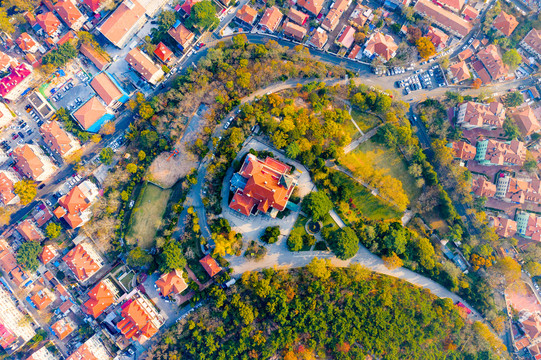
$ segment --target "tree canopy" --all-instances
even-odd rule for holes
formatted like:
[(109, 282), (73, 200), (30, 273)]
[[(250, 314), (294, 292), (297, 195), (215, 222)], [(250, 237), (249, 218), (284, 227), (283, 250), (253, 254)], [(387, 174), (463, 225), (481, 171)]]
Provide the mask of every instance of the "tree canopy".
[(17, 263), (23, 267), (23, 268), (32, 272), (35, 272), (39, 266), (38, 257), (42, 250), (42, 246), (37, 242), (31, 241), (27, 241), (22, 244), (19, 248), (16, 255)]
[(420, 55), (425, 60), (436, 54), (436, 51), (433, 43), (432, 43), (428, 37), (421, 37), (416, 41), (416, 45)]
[(349, 227), (345, 227), (337, 230), (332, 233), (329, 244), (331, 248), (338, 258), (344, 260), (348, 259), (352, 257), (358, 252), (359, 248), (359, 240), (357, 236), (353, 230)]
[(303, 200), (302, 205), (302, 210), (306, 213), (316, 221), (320, 220), (333, 208), (333, 204), (329, 198), (323, 191), (319, 191), (309, 193)]
[(111, 165), (111, 164), (113, 160), (114, 153), (112, 149), (109, 147), (105, 147), (107, 148), (103, 148), (99, 156), (101, 162), (106, 165)]
[(51, 239), (55, 239), (59, 237), (61, 233), (62, 227), (58, 224), (54, 222), (50, 222), (47, 226), (46, 229), (46, 233), (47, 237)]
[(147, 265), (151, 263), (153, 259), (153, 257), (145, 251), (139, 247), (136, 247), (130, 251), (127, 258), (127, 264), (130, 266), (135, 267), (139, 267)]
[(22, 205), (26, 205), (30, 203), (36, 197), (37, 193), (37, 188), (36, 183), (32, 180), (28, 179), (24, 179), (14, 184), (14, 190), (15, 194), (19, 196)]
[(56, 49), (52, 50), (43, 57), (42, 64), (52, 64), (58, 67), (62, 67), (70, 60), (76, 57), (78, 53), (77, 48), (73, 45), (71, 41), (67, 41)]
[(510, 49), (502, 55), (502, 61), (506, 64), (512, 69), (514, 69), (518, 67), (522, 61), (522, 57), (521, 56), (516, 49)]
[(160, 255), (160, 264), (159, 270), (163, 273), (167, 273), (173, 270), (178, 269), (183, 269), (186, 265), (186, 260), (182, 254), (182, 250), (179, 244), (173, 240), (169, 240), (164, 246)]
[(191, 9), (190, 14), (186, 22), (186, 26), (195, 28), (202, 32), (202, 31), (207, 30), (212, 30), (218, 26), (219, 20), (216, 16), (216, 9), (213, 4), (210, 0), (204, 0), (194, 4)]
[(522, 104), (524, 100), (522, 95), (519, 91), (515, 91), (510, 93), (506, 96), (504, 101), (506, 106), (511, 107), (516, 107)]

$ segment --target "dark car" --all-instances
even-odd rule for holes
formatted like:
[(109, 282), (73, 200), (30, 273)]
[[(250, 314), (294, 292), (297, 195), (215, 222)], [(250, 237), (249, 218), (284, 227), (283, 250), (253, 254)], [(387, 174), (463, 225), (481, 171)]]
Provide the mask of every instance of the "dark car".
[(23, 140), (24, 138), (24, 134), (22, 132), (18, 132), (18, 134)]
[(38, 188), (39, 189), (43, 189), (46, 185), (47, 184), (43, 183), (39, 185)]

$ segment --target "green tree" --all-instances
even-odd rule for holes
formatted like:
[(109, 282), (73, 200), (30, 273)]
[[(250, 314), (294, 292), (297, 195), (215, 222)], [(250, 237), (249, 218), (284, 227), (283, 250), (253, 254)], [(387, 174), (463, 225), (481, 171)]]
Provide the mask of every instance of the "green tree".
[(35, 272), (39, 266), (38, 257), (42, 250), (42, 246), (37, 242), (31, 241), (27, 241), (22, 244), (19, 248), (16, 255), (17, 263), (27, 270), (33, 272)]
[(46, 233), (47, 237), (51, 239), (55, 239), (59, 237), (61, 233), (62, 228), (61, 227), (59, 224), (52, 222), (51, 222), (47, 225), (46, 229)]
[(238, 34), (232, 38), (233, 44), (238, 48), (244, 48), (248, 41), (247, 38), (248, 37), (244, 34)]
[(153, 116), (155, 112), (152, 106), (147, 102), (143, 102), (139, 107), (138, 113), (144, 120), (148, 120), (149, 119)]
[(322, 280), (326, 280), (330, 278), (332, 265), (329, 259), (321, 259), (314, 257), (310, 263), (306, 267), (309, 273), (313, 275), (313, 276)]
[(422, 266), (428, 270), (434, 269), (435, 265), (436, 256), (434, 248), (430, 241), (426, 237), (421, 237), (417, 243), (418, 253), (417, 255), (419, 263)]
[(287, 244), (290, 251), (300, 251), (303, 247), (303, 239), (301, 231), (293, 230), (290, 234), (287, 241)]
[(510, 93), (505, 97), (505, 105), (509, 107), (515, 107), (520, 106), (523, 102), (524, 101), (523, 96), (519, 91), (515, 91)]
[(142, 146), (146, 149), (152, 149), (156, 143), (158, 139), (158, 136), (157, 132), (150, 130), (143, 130), (140, 134), (139, 141)]
[(153, 261), (153, 257), (145, 251), (139, 247), (136, 247), (130, 251), (127, 258), (127, 264), (132, 267), (140, 267), (148, 265)]
[(309, 194), (303, 199), (302, 206), (302, 210), (312, 218), (316, 221), (320, 221), (333, 207), (333, 205), (331, 201), (325, 193), (321, 191), (316, 191)]
[(178, 269), (183, 269), (186, 265), (186, 260), (182, 254), (182, 250), (177, 242), (173, 240), (171, 240), (166, 243), (160, 256), (159, 269), (161, 273), (167, 273), (173, 270)]
[(506, 137), (510, 140), (518, 139), (521, 137), (521, 133), (517, 125), (514, 120), (508, 117), (507, 116), (504, 122), (503, 127)]
[(111, 165), (111, 164), (113, 160), (114, 153), (112, 149), (109, 147), (105, 147), (107, 148), (103, 148), (99, 156), (101, 162), (106, 165)]
[(294, 159), (295, 159), (300, 155), (301, 151), (297, 142), (291, 142), (286, 148), (286, 154), (289, 158)]
[(345, 227), (339, 229), (332, 234), (330, 243), (329, 244), (334, 253), (336, 254), (339, 259), (344, 260), (348, 259), (352, 257), (358, 252), (359, 248), (359, 240), (357, 236), (353, 230), (349, 227)]
[(19, 196), (21, 205), (26, 205), (30, 203), (36, 197), (37, 193), (37, 188), (36, 183), (32, 180), (28, 179), (24, 179), (14, 184), (14, 190), (15, 194)]
[(383, 239), (383, 243), (388, 253), (394, 252), (398, 254), (403, 254), (406, 250), (406, 245), (408, 240), (406, 235), (406, 231), (403, 227), (398, 229), (394, 229), (387, 235)]
[(186, 24), (188, 27), (197, 28), (201, 33), (205, 30), (212, 30), (218, 26), (219, 20), (216, 16), (216, 9), (210, 0), (204, 0), (193, 5), (191, 9), (189, 18), (187, 19)]
[(532, 277), (541, 275), (541, 264), (538, 262), (534, 261), (530, 261), (526, 263), (524, 267), (525, 269)]
[(160, 31), (165, 32), (167, 31), (175, 24), (176, 20), (176, 14), (174, 11), (168, 10), (163, 10), (158, 16), (158, 22), (160, 30)]
[(127, 163), (126, 170), (130, 173), (135, 174), (137, 172), (138, 168), (138, 166), (137, 165), (133, 163), (129, 163), (128, 165)]
[(387, 95), (383, 94), (379, 94), (376, 101), (375, 105), (374, 110), (380, 112), (386, 112), (390, 107), (392, 103), (392, 99)]
[(71, 41), (67, 41), (56, 49), (52, 50), (43, 57), (42, 62), (44, 64), (52, 64), (58, 67), (62, 67), (71, 59), (75, 58), (78, 53), (77, 49)]
[(267, 227), (264, 232), (265, 233), (261, 236), (261, 240), (269, 244), (271, 244), (277, 242), (278, 238), (280, 235), (280, 230), (279, 226), (274, 226), (272, 227)]
[(522, 57), (521, 56), (516, 49), (510, 49), (502, 55), (502, 61), (509, 66), (512, 71), (518, 67), (522, 61)]
[(138, 153), (138, 157), (139, 161), (143, 161), (146, 157), (146, 153), (142, 150), (141, 149)]

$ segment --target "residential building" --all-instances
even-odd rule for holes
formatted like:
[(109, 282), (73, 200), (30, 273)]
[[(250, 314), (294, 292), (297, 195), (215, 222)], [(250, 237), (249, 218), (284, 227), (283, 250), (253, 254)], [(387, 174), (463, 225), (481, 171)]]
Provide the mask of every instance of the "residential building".
[(68, 317), (65, 317), (60, 319), (50, 326), (56, 336), (61, 340), (63, 340), (77, 329), (77, 325)]
[(17, 65), (17, 62), (10, 56), (0, 51), (0, 70), (1, 72), (5, 72), (9, 69), (12, 64), (15, 66)]
[(439, 52), (446, 48), (449, 37), (446, 33), (435, 27), (431, 26), (429, 26), (429, 30), (427, 34), (426, 35), (430, 40), (433, 44), (437, 52)]
[(0, 95), (5, 99), (12, 101), (18, 100), (22, 93), (28, 89), (30, 84), (34, 78), (33, 73), (33, 69), (29, 66), (24, 63), (21, 63), (15, 67), (12, 65), (9, 70), (9, 74), (0, 79)]
[(160, 42), (157, 46), (154, 52), (154, 56), (155, 54), (163, 63), (168, 64), (171, 59), (173, 55), (173, 52), (162, 42)]
[(285, 37), (286, 36), (288, 36), (300, 42), (302, 42), (302, 41), (306, 34), (307, 30), (303, 27), (298, 25), (291, 21), (287, 21), (283, 28)]
[(13, 157), (16, 163), (16, 167), (21, 174), (35, 181), (41, 182), (46, 180), (54, 174), (57, 168), (53, 163), (50, 158), (46, 156), (39, 146), (31, 144), (31, 145), (25, 144), (18, 147), (13, 151)]
[(464, 141), (456, 141), (452, 143), (452, 149), (453, 149), (455, 153), (455, 157), (465, 161), (473, 160), (474, 159), (476, 154), (476, 147)]
[(199, 261), (200, 263), (206, 271), (211, 278), (213, 277), (222, 271), (222, 269), (218, 264), (216, 260), (209, 254), (203, 258)]
[(136, 294), (134, 298), (128, 300), (126, 304), (123, 305), (121, 314), (122, 320), (116, 325), (126, 339), (137, 341), (142, 344), (156, 334), (163, 323), (163, 320), (160, 316), (157, 310), (147, 298), (140, 294)]
[(494, 20), (492, 26), (496, 29), (502, 34), (509, 37), (517, 26), (518, 26), (518, 22), (514, 16), (509, 14), (502, 10), (498, 16)]
[(536, 204), (541, 203), (541, 181), (537, 179), (522, 180), (510, 176), (506, 174), (501, 173), (497, 179), (497, 190), (495, 195), (505, 201), (517, 204), (521, 204), (528, 202)]
[(485, 139), (477, 142), (476, 149), (476, 155), (475, 160), (479, 162), (482, 165), (495, 165), (500, 166), (504, 165), (509, 166), (522, 166), (526, 158), (526, 152), (527, 150), (523, 142), (515, 140), (505, 142), (492, 139)]
[(297, 0), (297, 5), (303, 8), (308, 12), (314, 16), (317, 17), (323, 8), (324, 0)]
[(88, 292), (89, 299), (85, 302), (81, 308), (86, 314), (91, 315), (95, 318), (97, 318), (109, 307), (114, 304), (118, 296), (118, 292), (115, 286), (110, 279), (106, 279), (101, 281), (92, 289)]
[(54, 246), (49, 244), (44, 246), (39, 256), (40, 261), (45, 265), (49, 263), (51, 261), (58, 256), (58, 253)]
[(282, 12), (275, 6), (266, 9), (259, 23), (260, 28), (265, 31), (272, 32), (276, 31), (282, 20), (283, 16)]
[(47, 288), (41, 288), (30, 297), (30, 299), (34, 306), (36, 308), (39, 310), (43, 310), (53, 302), (54, 296)]
[(129, 65), (133, 69), (142, 77), (148, 82), (153, 85), (156, 85), (159, 80), (163, 77), (164, 73), (160, 67), (156, 66), (154, 62), (144, 53), (138, 48), (134, 48), (129, 52), (125, 58)]
[(475, 20), (479, 15), (479, 11), (473, 7), (469, 5), (466, 5), (463, 10), (462, 14), (466, 20), (471, 21)]
[(187, 18), (191, 13), (191, 8), (197, 3), (203, 1), (201, 0), (185, 0), (183, 4), (180, 7), (180, 9), (185, 15)]
[(55, 4), (54, 8), (57, 13), (64, 23), (71, 29), (75, 31), (79, 31), (82, 27), (84, 23), (88, 18), (82, 14), (76, 6), (71, 0), (60, 0)]
[(279, 161), (268, 157), (263, 161), (251, 154), (249, 154), (243, 164), (240, 171), (234, 175), (231, 181), (231, 190), (235, 193), (229, 205), (233, 210), (247, 216), (254, 215), (260, 212), (264, 214), (268, 213), (273, 217), (286, 208), (290, 196), (297, 183), (295, 179), (288, 174), (291, 168)]
[(357, 43), (356, 45), (354, 45), (352, 50), (351, 51), (348, 56), (348, 58), (354, 60), (360, 57), (359, 54), (362, 54), (361, 49), (362, 51), (361, 45), (360, 47)]
[(505, 118), (505, 110), (503, 104), (497, 102), (493, 102), (486, 104), (471, 102), (466, 102), (459, 105), (456, 123), (466, 129), (480, 128), (493, 129), (502, 128)]
[(468, 48), (459, 53), (458, 56), (459, 60), (462, 61), (466, 60), (472, 57), (473, 56), (473, 52), (471, 48), (468, 47)]
[(91, 218), (92, 214), (89, 206), (98, 198), (99, 193), (97, 187), (89, 180), (85, 180), (84, 182), (74, 187), (65, 195), (58, 200), (59, 206), (54, 212), (57, 218), (62, 219), (72, 228), (76, 228), (81, 226)]
[(516, 213), (515, 218), (517, 225), (517, 232), (524, 237), (537, 241), (541, 241), (541, 217), (537, 217), (536, 215), (521, 211)]
[(513, 119), (517, 125), (523, 136), (528, 136), (541, 130), (541, 126), (531, 107), (528, 105), (520, 108), (510, 109), (510, 114)]
[(396, 55), (396, 53), (398, 46), (394, 41), (392, 37), (388, 35), (385, 35), (381, 32), (377, 32), (373, 34), (365, 44), (365, 48), (363, 52), (364, 55), (370, 58), (374, 58), (377, 57), (381, 58), (383, 62), (387, 62)]
[(520, 43), (520, 45), (533, 55), (540, 59), (541, 59), (541, 30), (537, 30), (534, 28), (524, 37)]
[(97, 96), (93, 96), (84, 103), (72, 114), (73, 118), (77, 121), (82, 128), (87, 131), (97, 133), (105, 122), (109, 121), (114, 119), (114, 115), (110, 113), (103, 103), (99, 100)]
[(328, 40), (328, 36), (327, 32), (320, 27), (316, 29), (316, 30), (312, 35), (308, 43), (308, 45), (314, 46), (315, 47), (319, 49), (322, 49), (326, 44)]
[(68, 267), (80, 282), (85, 282), (97, 272), (103, 265), (104, 261), (92, 245), (89, 242), (85, 241), (80, 243), (74, 248), (69, 251), (63, 258), (64, 261)]
[(99, 332), (89, 339), (65, 360), (111, 360), (112, 357), (107, 349), (100, 339)]
[(473, 193), (480, 197), (484, 197), (488, 198), (496, 196), (497, 191), (497, 186), (489, 181), (483, 176), (478, 176), (473, 180), (472, 189)]
[(37, 41), (26, 32), (24, 32), (20, 34), (20, 35), (15, 41), (21, 50), (28, 53), (33, 53), (37, 52), (40, 48), (40, 47)]
[(456, 13), (459, 13), (464, 5), (465, 4), (465, 0), (439, 0), (438, 3), (439, 4), (448, 9)]
[(525, 335), (530, 341), (530, 343), (537, 344), (541, 339), (541, 316), (537, 313), (533, 313), (525, 320), (520, 323), (523, 331)]
[(56, 38), (61, 32), (61, 24), (59, 19), (55, 16), (53, 12), (47, 12), (36, 15), (36, 21), (40, 28), (37, 32), (44, 36), (48, 36), (52, 38)]
[(496, 228), (496, 232), (500, 237), (507, 238), (511, 237), (515, 235), (517, 231), (517, 222), (513, 220), (507, 218), (499, 217), (493, 217), (491, 220), (493, 228)]
[(7, 170), (0, 170), (0, 202), (3, 206), (12, 205), (18, 203), (20, 200), (19, 196), (14, 192), (14, 184), (20, 180), (19, 176), (15, 172)]
[(354, 30), (356, 29), (349, 25), (348, 26), (344, 26), (340, 34), (336, 39), (335, 42), (338, 46), (342, 46), (348, 49), (350, 48), (355, 40), (354, 36), (356, 31)]
[(236, 14), (236, 18), (242, 22), (248, 25), (252, 26), (254, 23), (256, 19), (258, 14), (257, 10), (251, 7), (247, 4), (245, 4)]
[(97, 14), (101, 12), (101, 10), (110, 2), (107, 0), (83, 0), (83, 3), (93, 12)]
[(68, 157), (81, 148), (78, 140), (71, 134), (67, 132), (61, 128), (57, 121), (51, 121), (43, 124), (39, 129), (44, 141), (51, 150), (59, 155), (63, 158), (67, 158)]
[(30, 219), (26, 219), (17, 225), (16, 230), (26, 241), (30, 241), (41, 242), (45, 238), (44, 235), (37, 226), (34, 221)]
[(98, 95), (102, 99), (106, 106), (114, 110), (116, 110), (125, 103), (129, 100), (129, 96), (127, 92), (121, 87), (120, 83), (116, 80), (114, 76), (106, 72), (101, 72), (92, 79), (90, 85)]
[(420, 0), (414, 5), (414, 10), (422, 16), (427, 18), (450, 33), (458, 37), (464, 37), (472, 30), (472, 25), (467, 21), (455, 14), (442, 8), (428, 0)]
[(95, 65), (98, 70), (102, 71), (109, 65), (109, 61), (105, 56), (105, 55), (100, 53), (94, 49), (91, 45), (84, 43), (80, 46), (80, 52), (86, 57)]
[(168, 273), (162, 274), (155, 284), (160, 290), (162, 296), (168, 296), (172, 294), (180, 294), (189, 287), (186, 281), (183, 276), (183, 271), (176, 269)]
[(44, 119), (49, 119), (54, 114), (55, 110), (48, 102), (46, 98), (38, 91), (33, 91), (27, 98), (29, 103), (33, 106), (35, 111)]
[(471, 74), (465, 61), (461, 61), (459, 62), (454, 64), (449, 67), (449, 70), (455, 83), (460, 83), (467, 80), (471, 78)]
[(124, 0), (107, 19), (107, 20), (96, 29), (110, 42), (118, 48), (122, 48), (130, 41), (134, 41), (134, 35), (139, 31), (146, 21), (145, 8), (136, 0)]
[(490, 75), (493, 81), (499, 80), (503, 80), (508, 74), (509, 69), (508, 65), (504, 64), (502, 60), (497, 47), (493, 44), (492, 44), (481, 50), (477, 54), (478, 59), (479, 59)]
[[(349, 18), (349, 24), (357, 28), (360, 28), (364, 26), (368, 20), (368, 18), (372, 13), (372, 9), (366, 8), (365, 6), (358, 4), (354, 10), (351, 14)], [(408, 2), (411, 0), (403, 0)]]
[(26, 358), (26, 360), (57, 360), (58, 358), (49, 351), (45, 345), (38, 350), (33, 353), (30, 357)]
[[(306, 23), (309, 17), (310, 16), (306, 14), (301, 11), (297, 10), (291, 7), (287, 15), (288, 18), (295, 23), (302, 26)], [(348, 1), (346, 0), (341, 0), (344, 1)]]
[(0, 284), (0, 346), (9, 354), (15, 351), (26, 343), (36, 334), (29, 321), (25, 321), (26, 314), (22, 313), (17, 306), (15, 301), (10, 291)]
[[(178, 43), (181, 50), (186, 50), (193, 42), (195, 38), (195, 35), (182, 24), (178, 20), (172, 28), (168, 30), (168, 34)], [(257, 11), (255, 15), (257, 17)]]
[(339, 23), (340, 19), (351, 3), (351, 0), (336, 0), (333, 4), (327, 15), (321, 24), (322, 28), (330, 32), (334, 30)]

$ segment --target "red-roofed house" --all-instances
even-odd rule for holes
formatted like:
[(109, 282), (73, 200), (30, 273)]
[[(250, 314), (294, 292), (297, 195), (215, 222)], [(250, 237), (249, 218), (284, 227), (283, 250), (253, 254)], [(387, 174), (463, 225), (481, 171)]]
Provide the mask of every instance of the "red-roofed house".
[(19, 196), (15, 194), (14, 189), (14, 184), (20, 180), (16, 173), (11, 171), (1, 170), (0, 173), (0, 201), (3, 206), (15, 204), (19, 202), (20, 200)]
[(188, 288), (188, 285), (185, 280), (183, 276), (183, 271), (176, 269), (168, 273), (162, 275), (155, 283), (160, 290), (163, 296), (168, 296), (171, 294), (179, 294)]
[(178, 23), (170, 29), (168, 30), (168, 34), (178, 43), (183, 51), (188, 48), (195, 38), (195, 35), (182, 24)]
[(324, 0), (297, 0), (297, 5), (303, 8), (310, 13), (315, 16), (318, 16), (321, 11), (323, 8)]
[(180, 10), (182, 10), (186, 16), (189, 16), (191, 12), (191, 8), (197, 3), (203, 1), (201, 0), (185, 0), (183, 4), (181, 5)]
[(80, 30), (84, 23), (87, 19), (79, 10), (74, 3), (69, 0), (61, 0), (55, 4), (54, 8), (57, 13), (66, 25), (73, 30), (76, 31)]
[(97, 52), (91, 45), (86, 44), (82, 44), (80, 48), (80, 52), (86, 57), (100, 70), (104, 70), (107, 66), (109, 64), (109, 60), (102, 54)]
[(138, 296), (137, 298), (128, 300), (128, 302), (123, 305), (121, 315), (123, 319), (116, 325), (127, 340), (132, 339), (142, 344), (156, 334), (163, 323), (163, 322), (155, 308), (150, 302), (150, 301), (142, 296)]
[(463, 10), (462, 14), (466, 20), (471, 21), (475, 20), (479, 15), (479, 11), (469, 5), (466, 5)]
[(96, 186), (89, 180), (87, 180), (71, 189), (70, 192), (59, 199), (59, 207), (54, 212), (57, 217), (64, 219), (71, 228), (76, 228), (87, 222), (90, 219), (91, 215), (90, 205), (96, 200), (99, 194)]
[(11, 66), (9, 75), (3, 77), (0, 81), (0, 95), (5, 99), (12, 101), (16, 101), (24, 91), (28, 88), (30, 84), (33, 79), (33, 69), (24, 63), (21, 63), (15, 67)]
[(310, 39), (308, 43), (308, 44), (320, 49), (326, 44), (328, 40), (328, 36), (326, 31), (321, 28), (318, 28), (314, 33)]
[(437, 52), (441, 51), (446, 48), (449, 37), (447, 34), (435, 27), (429, 26), (429, 30), (427, 34), (426, 35), (434, 45), (436, 49)]
[(465, 161), (473, 160), (475, 158), (476, 150), (475, 146), (474, 146), (463, 141), (452, 142), (452, 147), (455, 152), (455, 157)]
[(521, 322), (522, 328), (527, 338), (533, 343), (538, 343), (541, 336), (541, 317), (537, 314), (532, 314), (529, 318)]
[[(305, 24), (309, 17), (308, 15), (298, 10), (291, 8), (288, 13), (287, 16), (288, 18), (297, 24), (301, 26)], [(348, 0), (343, 0), (346, 1)]]
[(51, 150), (59, 155), (63, 158), (66, 158), (81, 148), (81, 147), (78, 141), (74, 136), (62, 129), (59, 125), (57, 121), (51, 121), (42, 125), (39, 130), (43, 137), (44, 141), (48, 146)]
[(381, 58), (383, 62), (387, 62), (396, 55), (398, 47), (393, 38), (380, 32), (378, 32), (373, 34), (365, 44), (364, 55), (370, 58), (377, 57)]
[(541, 130), (541, 126), (538, 120), (530, 106), (527, 105), (523, 107), (515, 109), (510, 109), (510, 115), (515, 121), (523, 136), (528, 136)]
[(144, 53), (138, 48), (133, 48), (127, 55), (125, 59), (132, 68), (149, 83), (154, 85), (163, 77), (164, 73), (162, 69), (155, 64), (149, 56)]
[(354, 60), (358, 58), (360, 53), (361, 55), (362, 53), (361, 51), (362, 49), (360, 45), (356, 44), (351, 51), (348, 56), (348, 58)]
[(104, 0), (83, 0), (83, 3), (88, 6), (89, 9), (95, 13), (98, 13), (107, 5), (108, 1)]
[(34, 294), (30, 299), (34, 305), (38, 310), (42, 310), (44, 309), (51, 304), (53, 300), (52, 300), (50, 296), (51, 294), (45, 287)]
[(0, 322), (0, 346), (4, 349), (8, 349), (17, 339), (17, 338), (13, 333), (12, 331), (11, 331), (2, 324)]
[(278, 212), (285, 209), (289, 198), (296, 185), (296, 180), (288, 174), (290, 167), (276, 160), (269, 158), (263, 161), (251, 154), (249, 154), (243, 164), (239, 173), (235, 174), (231, 181), (231, 189), (235, 194), (229, 206), (235, 211), (248, 216), (259, 212), (266, 213), (270, 211), (271, 216), (276, 216)]
[(336, 38), (335, 42), (338, 46), (342, 46), (348, 49), (351, 47), (355, 39), (354, 36), (356, 31), (354, 27), (347, 25), (349, 26), (344, 26), (339, 37)]
[(515, 140), (508, 141), (506, 142), (493, 139), (485, 139), (483, 140), (479, 140), (476, 145), (476, 156), (475, 160), (479, 162), (481, 165), (512, 166), (521, 166), (524, 164), (526, 157), (526, 148), (523, 142)]
[(449, 9), (454, 12), (459, 13), (463, 6), (464, 6), (465, 0), (439, 0), (438, 3)]
[(25, 144), (18, 147), (14, 150), (12, 155), (16, 163), (17, 168), (20, 173), (25, 176), (36, 181), (44, 181), (54, 174), (57, 168), (52, 162), (37, 145), (31, 145)]
[(167, 63), (168, 63), (173, 55), (173, 52), (162, 42), (160, 42), (156, 48), (154, 52), (154, 53), (162, 62)]
[(307, 31), (304, 27), (298, 25), (291, 21), (287, 21), (283, 27), (284, 35), (292, 38), (300, 42), (301, 42), (306, 35)]
[(498, 16), (494, 20), (492, 25), (502, 34), (509, 37), (517, 26), (518, 26), (518, 22), (514, 16), (509, 14), (502, 10)]
[(236, 14), (236, 18), (241, 21), (249, 25), (253, 25), (254, 22), (257, 17), (258, 13), (257, 10), (254, 9), (247, 4), (245, 4)]
[(68, 317), (64, 317), (59, 320), (52, 325), (51, 324), (51, 328), (57, 337), (61, 340), (65, 339), (65, 338), (73, 332), (77, 327), (75, 323)]
[(88, 294), (90, 299), (86, 301), (82, 307), (82, 309), (86, 314), (91, 315), (95, 318), (97, 318), (110, 306), (114, 304), (117, 292), (114, 286), (108, 278), (99, 282)]
[(505, 118), (505, 109), (502, 103), (497, 102), (493, 102), (486, 104), (471, 102), (465, 102), (458, 107), (457, 124), (466, 129), (480, 128), (480, 127), (492, 130), (495, 129), (502, 128)]
[(101, 268), (103, 264), (103, 260), (95, 250), (92, 245), (87, 242), (79, 244), (67, 253), (63, 258), (64, 261), (80, 282), (85, 282)]
[(61, 24), (57, 17), (51, 12), (44, 13), (36, 15), (36, 20), (39, 25), (41, 29), (37, 32), (41, 35), (46, 35), (52, 38), (56, 38), (60, 34), (61, 30)]
[(10, 56), (0, 51), (0, 71), (5, 72), (3, 71), (7, 71), (12, 64), (16, 64), (16, 61)]
[(458, 37), (464, 37), (472, 30), (472, 24), (452, 12), (448, 11), (428, 0), (418, 0), (413, 9), (422, 16), (427, 18), (447, 31)]
[(496, 185), (490, 182), (483, 176), (479, 176), (474, 179), (474, 181), (473, 179), (472, 190), (477, 196), (489, 198), (490, 197), (494, 197), (496, 194), (497, 189)]
[(272, 8), (267, 8), (264, 13), (259, 23), (260, 28), (265, 31), (272, 32), (276, 31), (282, 20), (283, 16), (282, 12), (275, 6), (270, 7)]
[(98, 31), (114, 45), (119, 48), (123, 48), (128, 42), (133, 40), (135, 34), (144, 24), (147, 20), (145, 15), (146, 9), (136, 0), (124, 0), (106, 20), (106, 21), (97, 27)]
[(43, 234), (32, 220), (26, 219), (18, 225), (16, 229), (26, 241), (36, 241), (38, 242), (44, 239), (44, 235)]
[(108, 112), (107, 108), (104, 106), (96, 96), (93, 96), (75, 111), (72, 115), (77, 121), (81, 126), (85, 130), (93, 132), (97, 132), (101, 126), (107, 119), (114, 118), (114, 116)]
[(508, 74), (509, 66), (503, 63), (497, 47), (493, 43), (484, 49), (479, 51), (477, 54), (478, 59), (482, 62), (483, 65), (487, 70), (491, 77), (493, 81), (499, 80), (503, 80)]
[(128, 96), (121, 87), (114, 82), (112, 76), (104, 72), (101, 72), (93, 78), (90, 84), (94, 90), (108, 107), (112, 109), (118, 109), (124, 103), (128, 100)]
[(541, 59), (541, 30), (537, 30), (534, 28), (526, 35), (520, 43), (520, 45), (533, 55), (540, 59)]
[(471, 78), (471, 74), (469, 70), (465, 61), (461, 61), (450, 66), (449, 69), (455, 82), (458, 83), (467, 80)]
[(199, 261), (211, 278), (218, 274), (222, 269), (218, 264), (216, 260), (212, 257), (210, 255), (207, 255)]
[(497, 217), (493, 217), (492, 220), (493, 225), (496, 229), (496, 233), (501, 237), (508, 238), (506, 237), (511, 237), (515, 235), (517, 231), (517, 225), (516, 221), (507, 218)]
[(39, 49), (39, 45), (28, 33), (24, 32), (20, 34), (20, 35), (15, 41), (19, 47), (19, 48), (25, 52), (34, 53), (38, 51)]
[(39, 258), (44, 265), (48, 263), (54, 259), (58, 254), (56, 250), (53, 245), (47, 245), (45, 246), (44, 246)]

